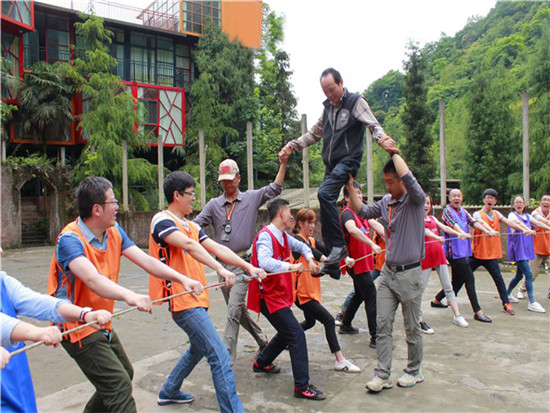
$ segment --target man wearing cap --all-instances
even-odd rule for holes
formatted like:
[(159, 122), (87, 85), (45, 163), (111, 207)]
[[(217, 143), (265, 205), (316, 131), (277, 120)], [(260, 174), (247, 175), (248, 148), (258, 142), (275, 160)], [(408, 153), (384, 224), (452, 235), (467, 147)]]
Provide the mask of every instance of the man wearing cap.
[[(470, 258), (469, 263), (473, 273), (481, 265), (489, 272), (496, 286), (503, 305), (503, 312), (508, 315), (515, 315), (507, 293), (506, 286), (499, 268), (498, 259), (503, 257), (500, 235), (500, 221), (512, 228), (520, 231), (530, 236), (530, 230), (526, 231), (518, 224), (513, 221), (506, 218), (499, 212), (493, 210), (498, 198), (498, 194), (496, 190), (492, 188), (488, 188), (483, 193), (482, 199), (484, 206), (481, 210), (474, 212), (473, 217), (474, 221), (479, 222), (488, 230), (483, 232), (476, 228), (473, 235), (473, 257)], [(485, 236), (488, 232), (489, 236)]]
[(340, 259), (345, 258), (347, 254), (343, 233), (340, 227), (337, 203), (340, 192), (348, 180), (348, 174), (355, 176), (358, 170), (362, 158), (365, 129), (369, 129), (373, 140), (389, 154), (398, 153), (394, 140), (386, 134), (373, 114), (365, 98), (359, 94), (351, 93), (344, 88), (341, 74), (333, 68), (328, 68), (323, 71), (320, 78), (321, 87), (327, 99), (323, 102), (324, 108), (322, 115), (311, 129), (305, 134), (291, 141), (284, 146), (279, 153), (279, 160), (286, 160), (296, 150), (300, 151), (322, 139), (323, 143), (322, 152), (322, 158), (325, 165), (325, 176), (318, 192), (318, 197), (320, 205), (320, 217), (323, 240), (325, 247), (330, 251), (323, 270), (335, 278), (339, 278), (339, 265)]
[[(201, 212), (194, 220), (202, 229), (211, 224), (214, 230), (214, 241), (226, 246), (242, 257), (246, 256), (254, 238), (256, 221), (259, 208), (269, 200), (278, 196), (282, 191), (282, 187), (286, 170), (286, 160), (282, 162), (274, 182), (260, 189), (241, 192), (238, 187), (241, 180), (238, 165), (234, 160), (226, 159), (220, 163), (218, 180), (224, 191), (222, 195), (209, 201)], [(268, 341), (266, 336), (258, 325), (253, 319), (246, 308), (246, 297), (248, 289), (248, 283), (243, 280), (236, 283), (230, 290), (222, 289), (223, 294), (228, 307), (228, 314), (223, 339), (231, 357), (232, 365), (236, 360), (236, 354), (239, 325), (243, 326), (254, 338), (261, 349), (267, 345)], [(231, 272), (240, 270), (233, 266), (222, 263)]]

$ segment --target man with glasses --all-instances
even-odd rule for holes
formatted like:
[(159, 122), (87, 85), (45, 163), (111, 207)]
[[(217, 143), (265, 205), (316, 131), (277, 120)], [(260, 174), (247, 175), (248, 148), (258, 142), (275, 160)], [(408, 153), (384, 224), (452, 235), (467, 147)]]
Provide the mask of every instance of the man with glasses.
[[(130, 240), (124, 231), (115, 220), (119, 208), (110, 181), (101, 177), (89, 177), (82, 181), (76, 191), (79, 217), (64, 228), (58, 238), (50, 266), (47, 293), (61, 299), (66, 299), (88, 311), (101, 309), (113, 312), (115, 300), (123, 301), (141, 311), (152, 312), (152, 306), (149, 296), (134, 293), (118, 284), (121, 255), (158, 277), (180, 283), (188, 290), (198, 295), (204, 290), (200, 283), (181, 274), (146, 254)], [(132, 394), (133, 368), (116, 333), (109, 321), (101, 331), (88, 327), (72, 333), (61, 344), (94, 386), (96, 391), (85, 407), (84, 411), (105, 412), (136, 412), (136, 406)], [(62, 329), (66, 331), (78, 326), (79, 322), (67, 322), (62, 324)]]
[[(218, 179), (224, 191), (222, 195), (209, 201), (201, 213), (193, 220), (203, 228), (212, 225), (216, 242), (227, 247), (240, 256), (245, 258), (254, 238), (258, 209), (268, 201), (281, 193), (286, 170), (286, 160), (280, 164), (279, 170), (273, 183), (256, 190), (240, 191), (239, 186), (241, 178), (238, 166), (234, 160), (227, 159), (219, 164), (219, 175)], [(231, 364), (235, 363), (237, 356), (237, 343), (240, 324), (248, 331), (257, 343), (261, 351), (268, 343), (267, 337), (248, 312), (245, 302), (248, 290), (248, 282), (240, 281), (230, 290), (222, 290), (227, 306), (227, 319), (223, 337), (224, 342), (231, 356)], [(234, 266), (221, 263), (230, 271), (238, 270)]]

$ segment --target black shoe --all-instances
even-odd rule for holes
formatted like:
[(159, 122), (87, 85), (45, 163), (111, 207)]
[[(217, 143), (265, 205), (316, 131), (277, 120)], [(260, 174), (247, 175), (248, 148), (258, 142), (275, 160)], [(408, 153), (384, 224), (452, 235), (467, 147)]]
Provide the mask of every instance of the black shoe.
[(325, 394), (314, 386), (310, 384), (307, 388), (303, 389), (298, 389), (296, 386), (294, 389), (294, 397), (299, 398), (303, 398), (313, 400), (323, 400), (326, 398)]
[(253, 371), (255, 372), (259, 372), (271, 374), (275, 374), (280, 373), (281, 369), (277, 366), (270, 364), (264, 367), (259, 366), (259, 365), (255, 360), (253, 364)]
[(431, 335), (435, 333), (434, 329), (427, 325), (428, 324), (424, 321), (420, 321), (420, 326), (422, 333)]
[(325, 262), (325, 269), (328, 265), (328, 267), (332, 267), (334, 265), (339, 265), (341, 259), (343, 259), (347, 257), (348, 256), (347, 251), (345, 247), (332, 247), (332, 248)]
[(483, 314), (479, 316), (476, 313), (474, 316), (474, 320), (486, 323), (491, 323), (492, 321), (487, 315)]
[(442, 302), (437, 302), (431, 301), (430, 304), (431, 307), (438, 308), (446, 308), (449, 306), (441, 303)]
[(376, 339), (375, 337), (371, 337), (369, 345), (370, 348), (376, 349)]
[(346, 325), (342, 324), (339, 328), (339, 334), (357, 334), (359, 333), (359, 329), (357, 328), (355, 328), (351, 325)]
[(325, 274), (325, 273), (322, 269), (320, 272), (316, 273), (311, 272), (311, 276), (315, 278), (319, 278), (324, 276)]

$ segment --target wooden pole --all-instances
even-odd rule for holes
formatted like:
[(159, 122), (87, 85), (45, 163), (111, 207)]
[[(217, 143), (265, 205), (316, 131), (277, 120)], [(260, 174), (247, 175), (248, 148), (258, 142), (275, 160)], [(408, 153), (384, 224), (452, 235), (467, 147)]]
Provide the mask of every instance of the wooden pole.
[(365, 135), (366, 145), (367, 178), (367, 195), (368, 203), (370, 204), (374, 203), (374, 192), (373, 169), (373, 154), (372, 137), (370, 132), (367, 127)]
[(527, 90), (524, 90), (522, 94), (522, 105), (523, 127), (523, 197), (528, 204), (530, 197), (530, 169), (529, 146), (529, 116), (528, 112), (529, 98), (529, 94)]
[[(304, 195), (305, 207), (309, 207), (310, 203), (309, 171), (309, 149), (306, 147), (302, 152), (303, 160), (302, 158), (303, 172), (303, 185)], [(302, 113), (301, 122), (301, 129), (303, 135), (307, 132), (307, 115)]]
[(442, 207), (446, 206), (447, 198), (447, 189), (446, 185), (447, 181), (446, 153), (446, 147), (445, 124), (445, 103), (444, 99), (439, 99), (440, 125), (440, 202)]
[(248, 186), (248, 190), (253, 190), (254, 188), (253, 181), (254, 183), (253, 168), (253, 149), (252, 126), (252, 122), (247, 122), (246, 132), (247, 154), (247, 168)]
[(206, 159), (205, 161), (206, 155), (204, 137), (204, 131), (199, 129), (199, 162), (200, 178), (199, 176), (200, 184), (200, 198), (199, 200), (201, 208), (205, 206), (206, 202), (206, 192), (205, 188), (206, 186), (205, 177)]
[(66, 160), (66, 150), (65, 146), (61, 146), (60, 149), (60, 160), (61, 166), (65, 166)]
[(126, 212), (129, 210), (128, 181), (128, 162), (127, 145), (127, 141), (123, 139), (122, 144), (122, 197), (123, 197), (122, 201), (123, 211)]
[(1, 161), (5, 161), (6, 160), (7, 152), (6, 150), (7, 146), (7, 140), (6, 140), (1, 137), (0, 138), (0, 147), (1, 145), (0, 152), (0, 159)]
[(159, 210), (163, 210), (165, 205), (164, 198), (163, 182), (164, 180), (164, 171), (163, 148), (163, 136), (159, 134), (158, 141), (158, 206)]

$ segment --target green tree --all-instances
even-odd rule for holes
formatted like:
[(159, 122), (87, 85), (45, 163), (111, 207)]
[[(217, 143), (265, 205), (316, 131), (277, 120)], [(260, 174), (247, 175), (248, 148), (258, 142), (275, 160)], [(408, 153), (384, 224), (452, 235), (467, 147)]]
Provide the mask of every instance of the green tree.
[(376, 117), (380, 123), (384, 122), (387, 113), (391, 108), (400, 107), (403, 101), (404, 74), (398, 71), (391, 70), (383, 76), (372, 83), (363, 93)]
[(514, 152), (521, 151), (514, 151), (513, 126), (513, 117), (509, 108), (510, 101), (505, 84), (492, 83), (484, 73), (477, 73), (472, 80), (469, 96), (469, 117), (467, 137), (468, 145), (466, 153), (465, 167), (462, 171), (463, 187), (465, 198), (472, 203), (480, 202), (484, 188), (491, 187), (497, 190), (501, 201), (507, 200), (509, 196), (507, 181)]
[[(82, 50), (77, 50), (78, 57), (70, 74), (74, 83), (74, 91), (83, 93), (83, 98), (88, 109), (81, 115), (79, 127), (88, 141), (75, 168), (76, 181), (91, 175), (101, 175), (113, 182), (115, 194), (120, 197), (122, 190), (122, 144), (125, 140), (128, 145), (128, 179), (129, 187), (135, 186), (155, 188), (156, 182), (156, 167), (143, 158), (136, 157), (134, 152), (146, 150), (146, 137), (142, 130), (135, 127), (142, 119), (142, 110), (136, 111), (136, 103), (119, 77), (111, 73), (117, 61), (109, 55), (108, 48), (113, 34), (104, 28), (103, 19), (91, 14), (82, 22), (75, 23), (76, 35), (83, 40)], [(135, 210), (148, 210), (150, 207), (143, 193), (135, 189), (130, 189), (129, 194), (131, 208)]]
[(430, 149), (433, 142), (428, 126), (431, 122), (429, 110), (427, 103), (427, 91), (424, 73), (425, 66), (420, 52), (416, 46), (411, 44), (409, 48), (409, 60), (405, 64), (406, 73), (403, 91), (404, 101), (404, 108), (401, 117), (404, 127), (406, 143), (403, 147), (403, 155), (421, 185), (426, 192), (431, 192), (432, 186), (429, 180), (436, 177), (436, 171)]

